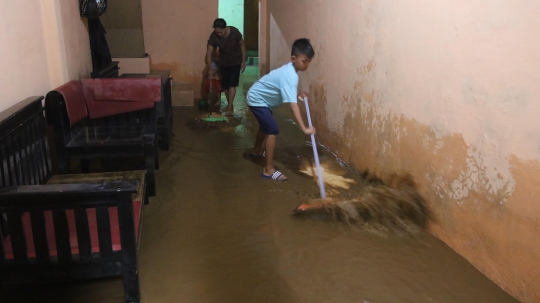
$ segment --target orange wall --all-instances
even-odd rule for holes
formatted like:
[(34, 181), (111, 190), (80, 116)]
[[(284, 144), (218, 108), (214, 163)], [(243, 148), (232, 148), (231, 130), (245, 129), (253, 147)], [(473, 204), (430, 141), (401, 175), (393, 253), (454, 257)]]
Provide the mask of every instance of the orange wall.
[(175, 82), (183, 82), (193, 87), (197, 98), (201, 92), (197, 89), (201, 85), (202, 75), (205, 65), (205, 55), (208, 38), (213, 30), (212, 25), (218, 14), (218, 0), (204, 1), (194, 1), (142, 0), (144, 39), (145, 48), (150, 57), (151, 69), (170, 70)]
[(430, 225), (430, 230), (503, 288), (523, 302), (540, 302), (540, 202), (540, 120), (537, 116), (540, 111), (540, 40), (536, 39), (540, 26), (540, 2), (534, 0), (504, 1), (473, 0), (443, 1), (356, 1), (352, 0), (320, 1), (315, 6), (311, 0), (268, 0), (269, 64), (272, 69), (289, 61), (291, 45), (295, 38), (306, 37), (311, 38), (317, 54), (308, 71), (300, 76), (302, 88), (309, 91), (314, 120), (320, 139), (343, 159), (358, 169), (370, 168), (384, 173), (399, 170), (410, 171), (422, 187), (422, 194), (428, 200), (436, 218)]

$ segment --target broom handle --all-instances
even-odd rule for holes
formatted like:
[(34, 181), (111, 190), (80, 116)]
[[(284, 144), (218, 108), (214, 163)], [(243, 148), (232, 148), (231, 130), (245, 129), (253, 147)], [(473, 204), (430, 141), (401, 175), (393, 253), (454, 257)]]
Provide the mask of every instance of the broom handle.
[[(321, 198), (324, 199), (326, 198), (326, 194), (324, 182), (322, 173), (318, 154), (317, 147), (314, 134), (311, 134), (311, 139), (314, 156), (316, 167), (318, 178), (319, 187)], [(312, 122), (311, 120), (309, 108), (308, 101), (307, 97), (304, 97), (304, 102), (305, 104), (309, 127), (312, 127)]]

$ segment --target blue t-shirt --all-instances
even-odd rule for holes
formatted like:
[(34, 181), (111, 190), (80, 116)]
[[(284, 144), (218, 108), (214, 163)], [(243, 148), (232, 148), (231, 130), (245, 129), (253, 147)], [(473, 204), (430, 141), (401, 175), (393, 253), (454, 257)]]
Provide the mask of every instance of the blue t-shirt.
[(297, 98), (299, 77), (292, 63), (292, 62), (272, 71), (268, 74), (264, 76), (252, 85), (247, 94), (247, 103), (249, 106), (274, 108), (284, 103), (297, 103)]

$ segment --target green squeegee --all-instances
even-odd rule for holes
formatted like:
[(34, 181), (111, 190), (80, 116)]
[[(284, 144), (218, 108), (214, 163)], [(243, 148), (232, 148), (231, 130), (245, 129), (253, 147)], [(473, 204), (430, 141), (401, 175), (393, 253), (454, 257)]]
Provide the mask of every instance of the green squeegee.
[(206, 122), (224, 122), (228, 121), (227, 117), (209, 117), (201, 119)]

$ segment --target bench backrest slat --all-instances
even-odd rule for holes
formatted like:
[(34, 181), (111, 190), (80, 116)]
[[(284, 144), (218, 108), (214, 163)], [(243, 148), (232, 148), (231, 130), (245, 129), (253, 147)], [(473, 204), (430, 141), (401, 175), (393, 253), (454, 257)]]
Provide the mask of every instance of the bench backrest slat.
[(89, 225), (88, 214), (87, 209), (75, 209), (75, 218), (77, 237), (78, 246), (79, 252), (79, 260), (84, 261), (91, 259), (92, 250), (91, 239)]
[(37, 263), (45, 263), (49, 260), (50, 256), (49, 250), (50, 251), (47, 239), (46, 230), (46, 223), (45, 216), (43, 211), (31, 211), (30, 213), (33, 237)]
[(22, 218), (22, 212), (18, 211), (11, 211), (6, 213), (7, 217), (9, 232), (11, 239), (11, 243), (13, 254), (13, 259), (18, 263), (25, 263), (28, 261), (27, 248), (27, 239), (25, 236), (24, 228)]
[(103, 260), (111, 260), (113, 257), (112, 245), (111, 230), (109, 212), (108, 208), (102, 207), (98, 207), (96, 210), (96, 217), (98, 230), (100, 257)]
[(3, 240), (1, 241), (0, 242), (0, 266), (4, 266), (5, 264), (6, 259), (5, 256), (5, 251), (3, 241), (5, 238), (5, 227), (3, 226), (5, 222), (3, 217), (0, 217), (0, 240)]
[(67, 210), (53, 210), (52, 212), (54, 224), (54, 230), (58, 260), (59, 263), (64, 263), (68, 262), (72, 260), (72, 254), (70, 244), (69, 223), (68, 225)]

